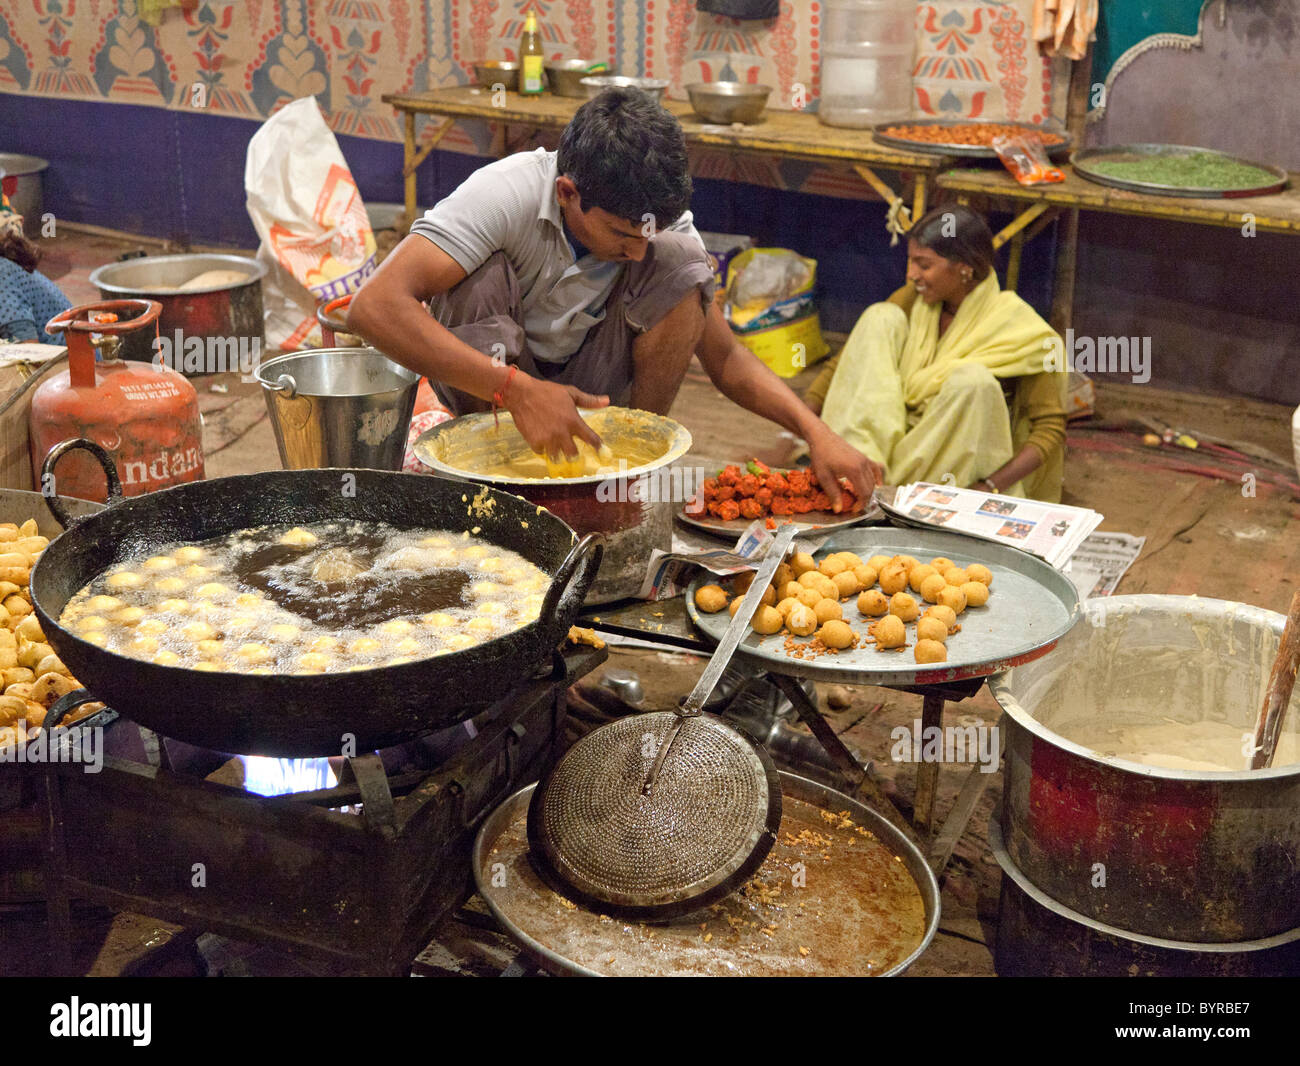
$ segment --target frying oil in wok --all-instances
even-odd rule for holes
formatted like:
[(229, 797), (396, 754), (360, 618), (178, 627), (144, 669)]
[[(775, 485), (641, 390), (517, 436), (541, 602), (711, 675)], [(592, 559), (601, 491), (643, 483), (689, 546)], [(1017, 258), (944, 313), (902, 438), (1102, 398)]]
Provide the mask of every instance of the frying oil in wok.
[(549, 578), (519, 555), (463, 533), (401, 530), (377, 523), (332, 522), (303, 527), (257, 527), (198, 544), (167, 544), (151, 556), (129, 559), (95, 578), (69, 602), (59, 621), (83, 639), (120, 654), (157, 663), (200, 670), (263, 673), (323, 673), (402, 663), (476, 646), (536, 620)]
[[(330, 629), (371, 626), (399, 617), (472, 606), (469, 588), (473, 574), (471, 569), (439, 565), (431, 548), (426, 559), (420, 559), (416, 548), (399, 559), (428, 564), (411, 570), (390, 565), (395, 550), (389, 543), (398, 538), (358, 525), (354, 527), (318, 530), (316, 545), (262, 544), (231, 552), (230, 567), (242, 585), (263, 592), (273, 602), (295, 615)], [(322, 576), (321, 560), (340, 564)]]

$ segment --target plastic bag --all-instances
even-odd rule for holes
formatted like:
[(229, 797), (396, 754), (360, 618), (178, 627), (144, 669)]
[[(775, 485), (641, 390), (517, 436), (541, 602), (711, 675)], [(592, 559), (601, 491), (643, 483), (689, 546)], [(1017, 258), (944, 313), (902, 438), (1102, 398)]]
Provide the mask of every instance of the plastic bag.
[(1031, 130), (1014, 135), (994, 137), (992, 141), (992, 146), (1007, 169), (1020, 184), (1028, 186), (1066, 181), (1064, 172), (1050, 163), (1040, 136)]
[(782, 377), (792, 377), (825, 356), (829, 350), (821, 333), (814, 290), (817, 262), (785, 249), (750, 248), (735, 256), (728, 265), (727, 301), (723, 311), (737, 339)]
[(813, 272), (806, 261), (793, 251), (780, 249), (767, 251), (764, 255), (753, 257), (735, 277), (731, 287), (733, 306), (744, 311), (759, 310), (790, 297), (809, 284)]
[(267, 345), (287, 350), (322, 345), (315, 313), (317, 305), (358, 290), (376, 267), (376, 244), (364, 206), (348, 166), (313, 96), (292, 102), (266, 121), (250, 140), (246, 160), (245, 180), (248, 214), (261, 240), (257, 257), (270, 268), (262, 286)]

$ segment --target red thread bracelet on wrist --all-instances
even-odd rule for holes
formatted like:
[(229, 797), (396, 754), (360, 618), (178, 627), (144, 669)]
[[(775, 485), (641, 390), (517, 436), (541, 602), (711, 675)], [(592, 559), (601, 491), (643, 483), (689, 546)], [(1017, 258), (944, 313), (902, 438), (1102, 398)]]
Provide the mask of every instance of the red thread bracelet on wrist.
[(494, 416), (494, 425), (499, 426), (499, 421), (498, 410), (507, 406), (503, 395), (509, 387), (515, 375), (518, 371), (518, 367), (513, 365), (509, 367), (509, 369), (506, 380), (500, 389), (493, 394), (493, 399), (492, 412)]

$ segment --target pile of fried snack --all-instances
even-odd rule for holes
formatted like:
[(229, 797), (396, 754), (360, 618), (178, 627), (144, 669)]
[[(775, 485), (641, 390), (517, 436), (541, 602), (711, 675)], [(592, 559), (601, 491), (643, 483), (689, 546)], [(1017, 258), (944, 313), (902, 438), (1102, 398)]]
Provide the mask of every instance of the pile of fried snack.
[[(0, 522), (0, 687), (0, 748), (23, 742), (43, 726), (47, 712), (60, 697), (82, 687), (50, 647), (33, 610), (28, 584), (32, 567), (50, 541), (37, 533), (36, 521), (29, 519), (20, 525)], [(103, 703), (90, 702), (73, 709), (62, 724), (70, 724), (103, 709)]]
[[(791, 637), (813, 637), (813, 652), (844, 650), (871, 641), (878, 651), (908, 647), (906, 625), (915, 622), (914, 658), (919, 663), (947, 662), (946, 640), (961, 629), (956, 619), (969, 607), (983, 607), (988, 603), (993, 576), (989, 568), (976, 562), (963, 567), (942, 556), (924, 564), (911, 555), (874, 555), (865, 562), (853, 552), (834, 552), (817, 561), (808, 553), (796, 552), (778, 568), (750, 624), (761, 636), (786, 632)], [(695, 602), (701, 611), (712, 613), (728, 607), (734, 615), (754, 576), (747, 572), (733, 579), (732, 597), (719, 585), (704, 585), (696, 591)], [(844, 617), (844, 601), (854, 601), (861, 622), (870, 620), (865, 638)], [(787, 642), (787, 650), (802, 657), (807, 647)], [(931, 605), (923, 612), (921, 600)]]

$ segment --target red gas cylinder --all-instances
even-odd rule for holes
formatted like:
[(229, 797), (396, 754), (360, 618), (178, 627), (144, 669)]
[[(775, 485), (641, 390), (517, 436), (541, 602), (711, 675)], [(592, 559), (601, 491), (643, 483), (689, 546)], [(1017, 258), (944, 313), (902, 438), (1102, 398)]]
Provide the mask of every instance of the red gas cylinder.
[[(85, 452), (74, 452), (63, 458), (54, 474), (57, 485), (41, 485), (41, 466), (52, 446), (67, 438), (86, 437), (98, 443), (113, 456), (125, 495), (132, 496), (205, 477), (197, 392), (183, 375), (163, 366), (117, 359), (118, 334), (154, 324), (162, 308), (155, 300), (127, 299), (84, 305), (60, 314), (45, 327), (48, 333), (64, 332), (70, 367), (41, 383), (32, 400), (30, 422), (31, 457), (38, 491), (104, 502), (107, 495), (104, 473)], [(103, 361), (95, 361), (97, 348)]]

